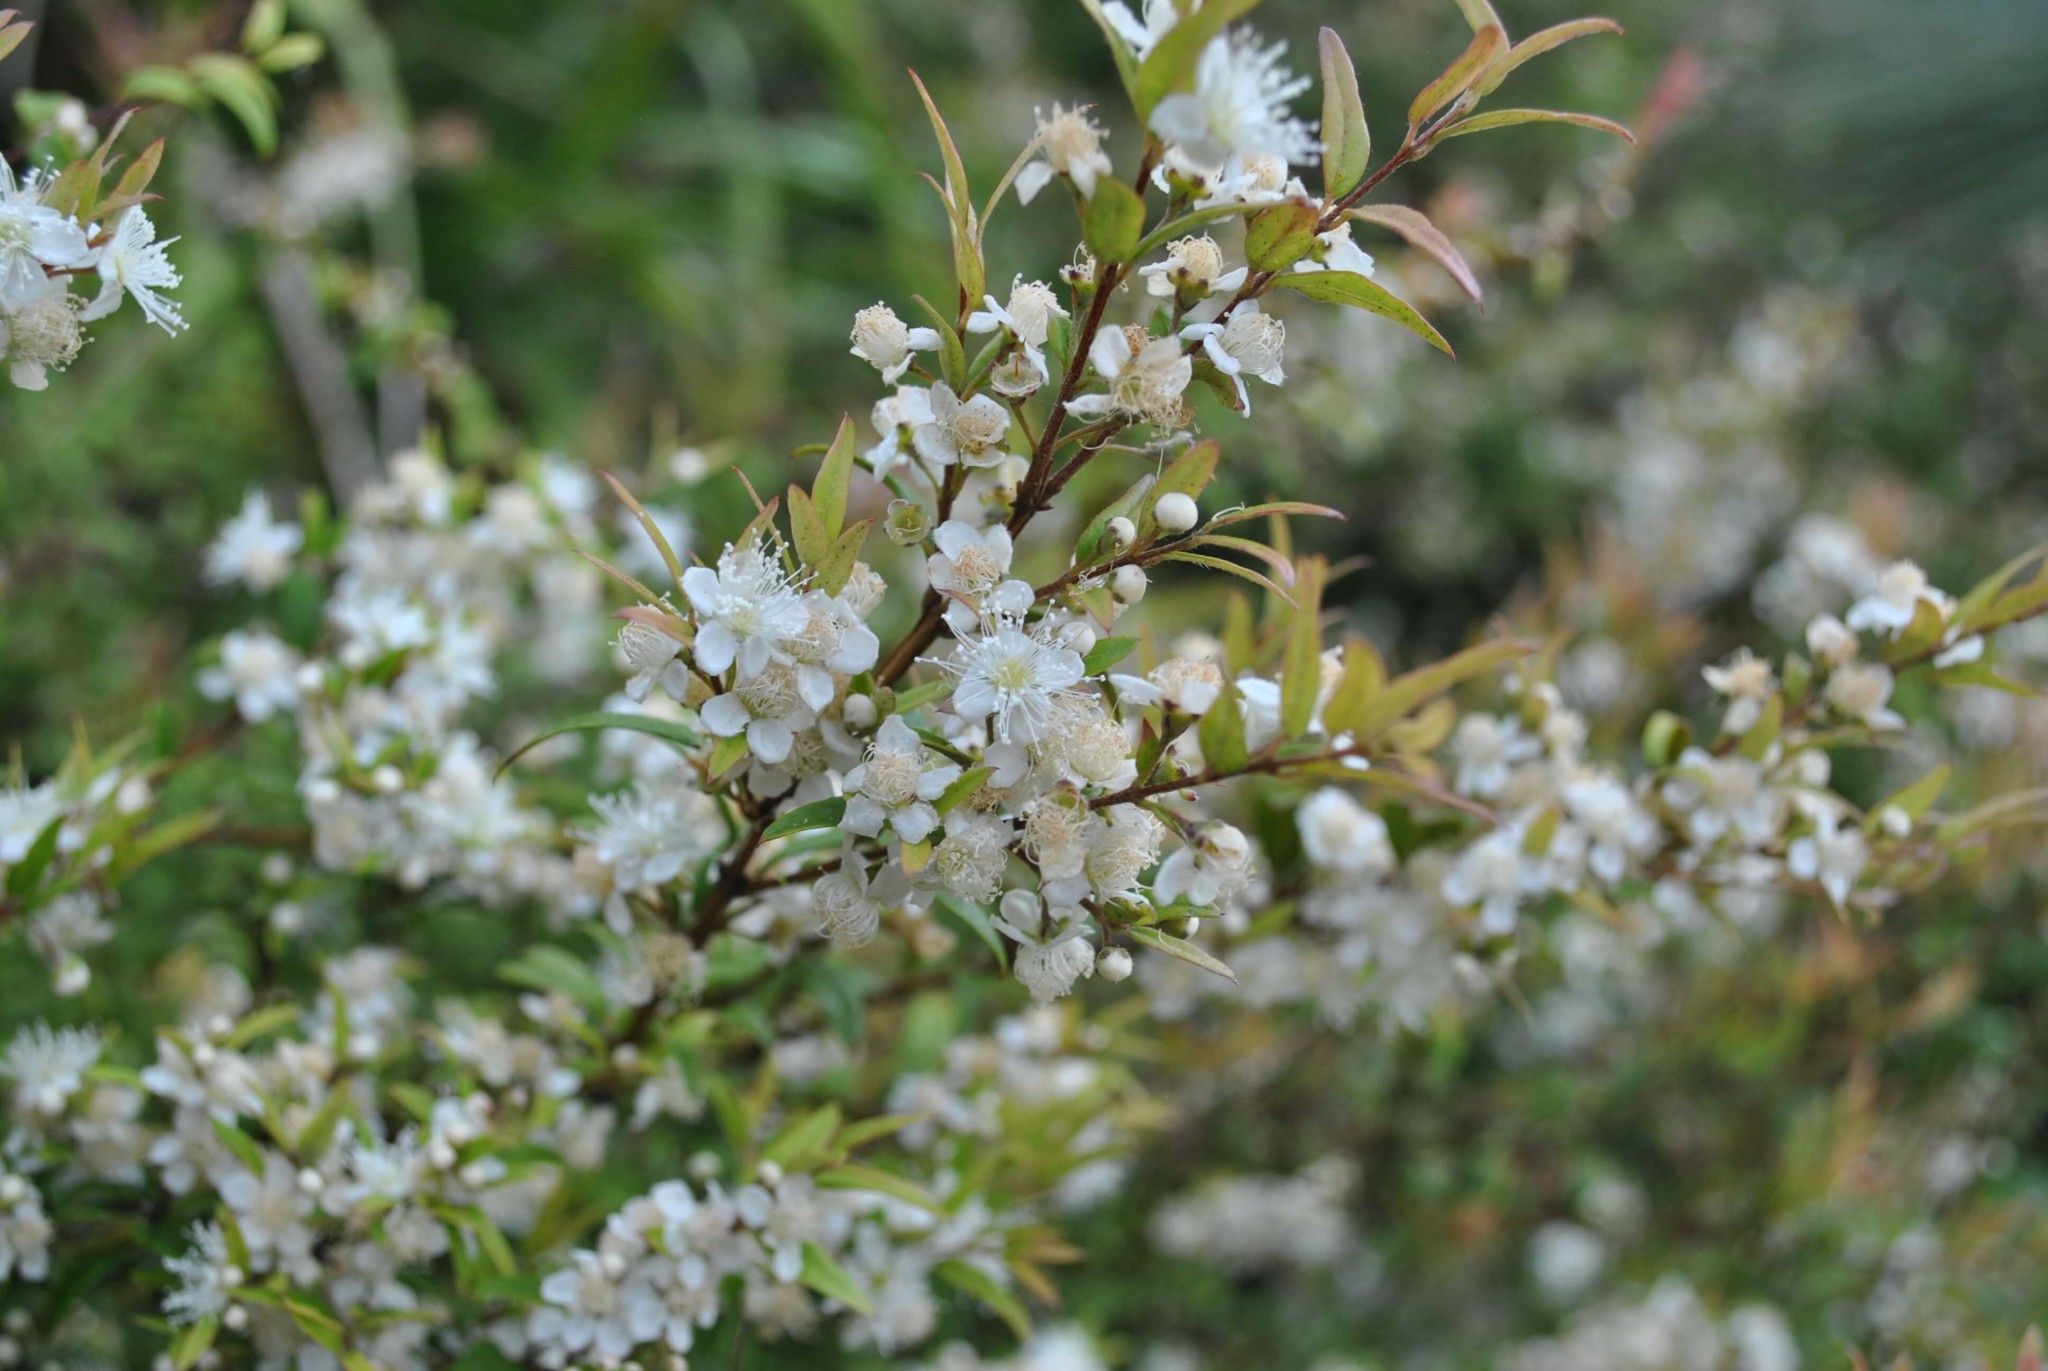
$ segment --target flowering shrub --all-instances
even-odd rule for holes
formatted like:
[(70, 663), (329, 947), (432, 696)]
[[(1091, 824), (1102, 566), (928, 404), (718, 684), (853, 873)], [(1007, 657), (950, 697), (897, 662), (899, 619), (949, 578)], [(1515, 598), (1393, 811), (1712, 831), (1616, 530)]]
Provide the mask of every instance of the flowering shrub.
[[(1565, 636), (1525, 628), (1395, 671), (1328, 594), (1357, 568), (1293, 553), (1293, 523), (1336, 513), (1300, 499), (1223, 505), (1202, 411), (1249, 418), (1259, 387), (1287, 384), (1287, 317), (1314, 304), (1363, 311), (1450, 351), (1436, 327), (1383, 284), (1356, 227), (1388, 232), (1466, 280), (1465, 260), (1428, 218), (1366, 197), (1450, 138), (1540, 121), (1625, 133), (1597, 116), (1484, 105), (1523, 62), (1613, 24), (1575, 20), (1513, 43), (1484, 0), (1469, 0), (1470, 46), (1409, 105), (1403, 138), (1376, 166), (1350, 57), (1324, 29), (1319, 122), (1293, 110), (1311, 83), (1246, 27), (1244, 0), (1085, 4), (1105, 34), (1143, 142), (1121, 168), (1094, 110), (1051, 106), (1003, 180), (979, 197), (931, 100), (957, 296), (861, 309), (849, 341), (884, 386), (864, 435), (851, 419), (748, 524), (706, 537), (654, 471), (602, 477), (547, 454), (494, 478), (452, 468), (435, 442), (399, 454), (338, 513), (312, 492), (288, 515), (254, 491), (207, 552), (206, 578), (253, 609), (191, 675), (217, 724), (186, 747), (80, 747), (57, 776), (0, 791), (1, 920), (47, 960), (59, 996), (88, 994), (132, 872), (198, 844), (233, 863), (231, 954), (171, 965), (175, 1006), (145, 1043), (105, 1020), (21, 1026), (0, 1057), (9, 1092), (0, 1233), (8, 1360), (77, 1350), (191, 1366), (658, 1366), (784, 1340), (948, 1367), (1098, 1365), (1086, 1334), (1038, 1319), (1080, 1251), (1066, 1230), (1127, 1187), (1136, 1146), (1173, 1108), (1160, 1043), (1204, 1016), (1295, 1016), (1330, 1034), (1406, 1032), (1511, 989), (1520, 958), (1547, 943), (1573, 976), (1629, 978), (1637, 945), (1764, 935), (1787, 899), (1821, 919), (1874, 920), (2042, 805), (2030, 792), (1948, 810), (1940, 766), (1867, 806), (1834, 784), (1834, 754), (1883, 743), (1937, 687), (2019, 689), (1992, 665), (1997, 635), (2048, 608), (2038, 550), (1950, 596), (1911, 562), (1874, 565), (1802, 614), (1792, 651), (1739, 650), (1704, 674), (1720, 708), (1705, 728), (1659, 711), (1625, 751), (1559, 687)], [(1216, 1180), (1157, 1208), (1153, 1244), (1242, 1273), (1345, 1268), (1353, 1296), (1375, 1284), (1345, 1206), (1357, 1171), (1336, 1157), (1287, 1175)], [(94, 262), (109, 309), (124, 291), (169, 327), (171, 274), (132, 189), (66, 200), (38, 173), (9, 184), (25, 309)], [(1788, 1365), (1783, 1317), (1763, 1306), (1712, 1316), (1678, 1277), (1511, 1355), (1513, 1365), (1578, 1365), (1614, 1342), (1661, 1335), (1758, 1368)], [(1071, 203), (1078, 243), (1063, 266), (992, 270), (985, 229), (1014, 192), (1023, 204)], [(1558, 1223), (1534, 1244), (1539, 1284), (1562, 1295), (1587, 1290), (1607, 1250), (1592, 1229)], [(1156, 577), (1227, 588), (1209, 630), (1160, 641), (1140, 607)], [(521, 707), (536, 679), (584, 695), (591, 711), (541, 720)], [(1098, 462), (1130, 482), (1105, 505), (1080, 500)], [(418, 922), (461, 911), (431, 952), (408, 944)], [(206, 802), (162, 818), (154, 806), (177, 783)], [(1626, 1227), (1626, 1187), (1587, 1216)]]

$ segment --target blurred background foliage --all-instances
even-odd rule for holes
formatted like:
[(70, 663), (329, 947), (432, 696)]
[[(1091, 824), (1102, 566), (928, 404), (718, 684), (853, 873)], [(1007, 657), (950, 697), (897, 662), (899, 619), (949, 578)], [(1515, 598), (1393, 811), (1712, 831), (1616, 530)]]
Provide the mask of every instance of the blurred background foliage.
[[(642, 473), (711, 540), (747, 507), (730, 462), (766, 485), (875, 389), (845, 345), (858, 306), (949, 289), (941, 210), (915, 173), (935, 163), (906, 66), (929, 83), (981, 188), (1006, 167), (1042, 104), (1110, 98), (1115, 75), (1093, 27), (1069, 0), (293, 0), (293, 20), (326, 36), (330, 58), (283, 83), (282, 152), (265, 162), (231, 117), (145, 108), (140, 132), (181, 131), (165, 190), (193, 331), (176, 341), (111, 329), (48, 394), (0, 400), (0, 729), (35, 771), (55, 764), (72, 729), (183, 728), (202, 713), (175, 665), (239, 615), (199, 586), (199, 548), (252, 484), (290, 501), (430, 432), (456, 463), (507, 470), (537, 448)], [(1401, 658), (1457, 645), (1491, 614), (1577, 632), (1565, 683), (1625, 747), (1651, 707), (1698, 708), (1698, 665), (1796, 628), (1797, 550), (1810, 511), (1959, 587), (2048, 533), (2048, 8), (1995, 0), (1614, 0), (1628, 37), (1582, 42), (1518, 76), (1514, 103), (1635, 115), (1646, 146), (1631, 156), (1587, 132), (1525, 129), (1451, 144), (1389, 187), (1436, 217), (1480, 269), (1484, 313), (1392, 244), (1368, 244), (1460, 350), (1456, 364), (1374, 320), (1301, 320), (1271, 425), (1206, 408), (1236, 492), (1327, 499), (1349, 518), (1296, 536), (1367, 565), (1340, 586), (1350, 616)], [(1782, 1307), (1810, 1364), (1828, 1365), (1850, 1341), (1960, 1367), (2004, 1362), (2023, 1324), (2048, 1308), (2048, 970), (2032, 845), (2021, 842), (1871, 930), (1789, 910), (1777, 937), (1720, 959), (1658, 958), (1607, 985), (1595, 955), (1531, 973), (1490, 1017), (1387, 1040), (1361, 1030), (1278, 1055), (1257, 1026), (1171, 1025), (1162, 1053), (1205, 1069), (1129, 1191), (1078, 1226), (1091, 1259), (1065, 1282), (1072, 1312), (1129, 1352), (1169, 1340), (1205, 1365), (1478, 1364), (1677, 1273), (1717, 1312), (1759, 1299)], [(1332, 1269), (1225, 1269), (1157, 1251), (1146, 1215), (1208, 1175), (1291, 1172), (1331, 1154), (1357, 1165), (1347, 1204), (1364, 1244)], [(130, 72), (232, 42), (242, 6), (193, 0), (55, 0), (14, 79), (108, 110)], [(1463, 41), (1449, 0), (1268, 0), (1260, 22), (1307, 59), (1318, 23), (1344, 34), (1383, 144), (1407, 95)], [(1955, 741), (1976, 750), (1957, 787), (2040, 785), (2045, 727), (2029, 707), (1966, 700)], [(991, 278), (1050, 276), (1073, 247), (1064, 211), (1008, 203), (990, 236)], [(1562, 1298), (1537, 1277), (1544, 1226), (1567, 1221), (1603, 1235), (1598, 1275)], [(1163, 585), (1163, 621), (1211, 622), (1214, 585)], [(1517, 33), (1572, 16), (1561, 0), (1500, 0)], [(1620, 1218), (1591, 1198), (1632, 1192)], [(1887, 760), (1857, 758), (1876, 792)]]

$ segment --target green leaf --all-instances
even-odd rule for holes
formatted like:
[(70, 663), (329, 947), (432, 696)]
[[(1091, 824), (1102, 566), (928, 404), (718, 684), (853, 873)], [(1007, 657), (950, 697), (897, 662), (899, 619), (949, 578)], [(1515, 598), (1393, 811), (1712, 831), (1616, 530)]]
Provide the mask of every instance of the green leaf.
[(284, 0), (254, 0), (241, 30), (240, 43), (244, 50), (252, 54), (259, 54), (277, 42), (284, 34), (287, 16)]
[(1881, 815), (1888, 809), (1898, 809), (1916, 821), (1926, 814), (1953, 777), (1953, 766), (1943, 763), (1869, 809), (1864, 826), (1868, 833), (1875, 835), (1881, 826)]
[[(941, 1206), (928, 1192), (909, 1180), (878, 1168), (856, 1163), (847, 1163), (817, 1174), (815, 1181), (819, 1188), (869, 1191), (890, 1196), (930, 1212), (940, 1212)], [(890, 1125), (889, 1132), (916, 1120), (922, 1116), (897, 1116), (881, 1121)]]
[(1415, 333), (1448, 355), (1456, 356), (1453, 349), (1437, 330), (1412, 307), (1372, 280), (1356, 273), (1325, 270), (1310, 272), (1289, 272), (1276, 277), (1273, 283), (1317, 300), (1348, 305), (1388, 318)]
[(764, 1148), (763, 1159), (788, 1168), (815, 1153), (822, 1153), (840, 1127), (842, 1115), (837, 1104), (826, 1104), (789, 1124)]
[(1246, 257), (1253, 270), (1273, 272), (1283, 271), (1307, 255), (1316, 242), (1316, 228), (1320, 215), (1317, 206), (1293, 201), (1285, 201), (1260, 211), (1248, 221), (1245, 240)]
[(1300, 737), (1308, 732), (1321, 684), (1321, 634), (1319, 618), (1322, 591), (1327, 574), (1327, 563), (1319, 558), (1306, 558), (1299, 564), (1294, 587), (1297, 605), (1283, 656), (1281, 719), (1284, 735), (1289, 738)]
[(1223, 511), (1208, 520), (1208, 527), (1216, 528), (1276, 515), (1297, 515), (1332, 518), (1344, 521), (1346, 516), (1340, 511), (1327, 506), (1301, 501), (1275, 501)]
[(898, 715), (907, 714), (925, 705), (934, 703), (946, 697), (953, 689), (955, 683), (949, 676), (896, 691), (892, 712)]
[(811, 497), (800, 487), (792, 482), (788, 489), (788, 508), (792, 540), (800, 562), (815, 569), (826, 559), (830, 551), (832, 535), (828, 534)]
[(862, 520), (841, 533), (817, 568), (817, 584), (827, 595), (835, 595), (845, 588), (859, 559), (866, 537), (875, 520), (870, 518)]
[(156, 858), (198, 839), (215, 828), (223, 816), (222, 809), (210, 809), (171, 819), (157, 825), (117, 848), (111, 875), (116, 882)]
[(1762, 761), (1779, 737), (1784, 719), (1784, 702), (1782, 693), (1774, 691), (1768, 699), (1757, 721), (1743, 734), (1738, 747), (1739, 754), (1750, 761)]
[(244, 1167), (260, 1178), (266, 1168), (260, 1147), (250, 1136), (234, 1125), (216, 1118), (211, 1120), (214, 1131), (219, 1139)]
[(258, 67), (266, 73), (281, 74), (309, 67), (320, 61), (327, 51), (325, 41), (320, 35), (310, 32), (299, 32), (286, 35), (255, 58)]
[(1102, 552), (1102, 539), (1110, 522), (1117, 517), (1135, 518), (1153, 487), (1156, 478), (1150, 474), (1143, 475), (1117, 499), (1099, 511), (1084, 528), (1076, 543), (1075, 560), (1076, 565), (1086, 565), (1095, 561)]
[(855, 1121), (844, 1126), (834, 1140), (833, 1147), (842, 1154), (894, 1134), (904, 1128), (928, 1118), (928, 1113), (877, 1116)]
[(806, 1242), (803, 1248), (803, 1266), (799, 1279), (804, 1285), (862, 1315), (873, 1315), (873, 1305), (848, 1272), (813, 1243)]
[(1535, 644), (1513, 639), (1501, 639), (1475, 645), (1429, 666), (1396, 677), (1374, 696), (1363, 717), (1355, 722), (1353, 731), (1362, 739), (1373, 737), (1420, 706), (1463, 683), (1535, 651)]
[(1386, 684), (1385, 666), (1376, 649), (1365, 638), (1353, 637), (1346, 642), (1343, 652), (1343, 671), (1324, 710), (1324, 726), (1333, 735), (1355, 732), (1359, 724), (1368, 718), (1373, 699)]
[(1206, 768), (1213, 774), (1226, 774), (1242, 769), (1248, 757), (1242, 713), (1235, 684), (1226, 678), (1221, 692), (1200, 719), (1197, 734)]
[(912, 295), (912, 300), (923, 310), (941, 339), (940, 356), (941, 376), (956, 394), (965, 390), (969, 373), (967, 360), (962, 341), (950, 320), (921, 295)]
[(993, 766), (982, 766), (963, 771), (941, 794), (934, 802), (934, 809), (943, 816), (980, 790), (994, 770)]
[(1016, 1293), (999, 1285), (984, 1270), (957, 1259), (950, 1259), (939, 1263), (933, 1269), (935, 1275), (974, 1299), (1000, 1318), (1020, 1341), (1031, 1333), (1028, 1313)]
[(1205, 440), (1192, 445), (1164, 468), (1142, 498), (1144, 512), (1137, 522), (1139, 542), (1148, 542), (1159, 532), (1154, 512), (1160, 497), (1170, 493), (1182, 493), (1197, 501), (1213, 480), (1220, 456), (1220, 447), (1215, 440)]
[(593, 712), (576, 716), (555, 725), (521, 745), (505, 758), (496, 770), (500, 775), (520, 757), (533, 748), (555, 737), (570, 733), (598, 732), (613, 729), (636, 732), (659, 738), (684, 748), (694, 747), (701, 741), (700, 736), (680, 723), (645, 715), (599, 712)]
[(243, 127), (258, 154), (267, 158), (276, 150), (278, 136), (274, 91), (268, 78), (243, 57), (220, 53), (203, 53), (191, 59), (188, 66), (200, 89), (226, 109)]
[(21, 860), (7, 870), (5, 890), (11, 900), (20, 900), (33, 890), (54, 857), (63, 821), (61, 816), (50, 821), (38, 835)]
[(1370, 164), (1371, 141), (1358, 88), (1355, 67), (1338, 33), (1326, 26), (1319, 32), (1319, 50), (1323, 96), (1323, 107), (1320, 133), (1324, 143), (1322, 160), (1325, 201), (1337, 200), (1362, 180)]
[(1564, 22), (1539, 31), (1516, 43), (1492, 65), (1475, 88), (1475, 95), (1484, 96), (1498, 88), (1510, 73), (1533, 58), (1578, 38), (1603, 33), (1622, 34), (1623, 26), (1610, 19), (1593, 17)]
[(1483, 305), (1483, 293), (1472, 269), (1448, 238), (1422, 213), (1406, 205), (1359, 205), (1348, 212), (1350, 217), (1388, 229), (1437, 262), (1470, 298)]
[(1146, 235), (1141, 241), (1133, 257), (1143, 257), (1172, 241), (1186, 236), (1198, 227), (1225, 219), (1256, 214), (1265, 207), (1261, 204), (1234, 203), (1194, 210), (1165, 222)]
[(1190, 941), (1149, 926), (1133, 925), (1122, 929), (1133, 940), (1235, 983), (1236, 977), (1227, 965)]
[(507, 983), (548, 993), (559, 993), (588, 1008), (602, 1010), (608, 1002), (601, 984), (590, 966), (561, 947), (545, 944), (538, 944), (526, 948), (516, 959), (499, 967), (496, 976)]
[(844, 526), (855, 456), (855, 431), (851, 417), (843, 417), (812, 486), (811, 498), (828, 540), (836, 539)]
[(1138, 639), (1130, 637), (1110, 637), (1098, 641), (1083, 658), (1084, 674), (1093, 676), (1104, 672), (1130, 655), (1138, 647)]
[[(217, 1317), (209, 1316), (177, 1330), (170, 1343), (169, 1354), (175, 1371), (189, 1371), (211, 1348), (217, 1336), (219, 1325)], [(0, 34), (0, 47), (4, 47), (4, 34)]]
[(1451, 65), (1416, 96), (1408, 109), (1408, 122), (1411, 127), (1418, 127), (1466, 92), (1507, 46), (1505, 32), (1498, 24), (1490, 24), (1477, 30), (1467, 47)]
[(1490, 25), (1505, 31), (1504, 25), (1488, 0), (1457, 0), (1457, 4), (1471, 27), (1476, 33)]
[[(10, 23), (4, 21), (13, 18), (15, 11), (0, 12), (0, 61), (13, 53), (33, 29), (34, 25), (28, 22)], [(1095, 0), (1083, 0), (1092, 6)]]
[(1258, 585), (1291, 606), (1295, 602), (1289, 591), (1256, 570), (1216, 557), (1194, 552), (1174, 551), (1166, 554), (1161, 560), (1187, 563), (1234, 575)]
[(190, 109), (202, 100), (203, 95), (198, 83), (180, 69), (166, 66), (154, 65), (141, 67), (130, 73), (122, 88), (122, 98), (127, 100), (163, 102)]
[(1135, 259), (1143, 232), (1146, 212), (1142, 197), (1128, 185), (1113, 178), (1098, 178), (1094, 194), (1085, 207), (1082, 218), (1084, 241), (1096, 258), (1104, 264), (1118, 265)]
[(809, 830), (835, 827), (843, 820), (846, 804), (844, 797), (830, 797), (803, 805), (777, 818), (763, 833), (763, 841)]
[(282, 1003), (259, 1009), (242, 1018), (223, 1041), (229, 1048), (240, 1049), (264, 1037), (296, 1024), (302, 1016), (301, 1006), (293, 1003)]
[(941, 152), (945, 176), (942, 197), (948, 209), (957, 283), (962, 294), (967, 301), (978, 302), (985, 291), (986, 278), (972, 198), (962, 159), (952, 136), (922, 80), (912, 71), (911, 76), (930, 121)]
[(992, 951), (999, 966), (1008, 969), (1008, 953), (1004, 939), (994, 928), (987, 913), (978, 905), (942, 891), (935, 897), (935, 907), (979, 938)]
[(1461, 120), (1446, 127), (1439, 136), (1447, 138), (1499, 128), (1531, 123), (1563, 123), (1597, 130), (1615, 135), (1633, 145), (1636, 141), (1632, 132), (1624, 126), (1611, 120), (1588, 114), (1535, 109), (1506, 109), (1485, 113)]
[(652, 542), (671, 576), (673, 583), (679, 587), (681, 583), (683, 568), (679, 558), (656, 522), (642, 505), (622, 483), (607, 470), (599, 473), (615, 494), (631, 511)]
[(1254, 8), (1259, 0), (1210, 0), (1191, 14), (1186, 12), (1141, 61), (1134, 82), (1134, 103), (1139, 121), (1148, 123), (1153, 109), (1167, 94), (1188, 84), (1202, 51), (1226, 26)]

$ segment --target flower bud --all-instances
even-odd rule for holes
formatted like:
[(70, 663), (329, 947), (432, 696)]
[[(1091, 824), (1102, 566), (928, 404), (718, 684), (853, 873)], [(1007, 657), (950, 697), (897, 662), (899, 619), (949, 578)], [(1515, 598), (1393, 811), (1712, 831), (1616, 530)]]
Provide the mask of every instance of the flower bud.
[(1131, 546), (1136, 537), (1136, 527), (1132, 520), (1123, 516), (1118, 516), (1111, 519), (1107, 524), (1104, 535), (1104, 545), (1109, 551), (1119, 552)]
[(1098, 636), (1092, 625), (1084, 620), (1077, 620), (1060, 629), (1059, 642), (1063, 647), (1085, 657), (1098, 643)]
[(1133, 960), (1129, 952), (1119, 947), (1103, 948), (1097, 959), (1097, 974), (1105, 981), (1112, 983), (1122, 982), (1133, 973)]
[(1149, 582), (1143, 568), (1132, 565), (1127, 565), (1117, 569), (1111, 579), (1111, 590), (1117, 601), (1127, 605), (1137, 604), (1144, 596)]
[(300, 1191), (308, 1195), (317, 1195), (323, 1190), (325, 1182), (324, 1178), (318, 1170), (309, 1167), (300, 1169), (295, 1181)]
[(759, 1164), (756, 1172), (757, 1178), (761, 1184), (772, 1188), (781, 1184), (786, 1175), (779, 1164), (771, 1160), (765, 1160)]
[(929, 517), (923, 506), (916, 502), (899, 498), (890, 502), (885, 515), (885, 530), (890, 540), (898, 546), (909, 547), (922, 542), (929, 532), (930, 524)]
[(221, 1325), (231, 1331), (238, 1332), (246, 1330), (249, 1322), (248, 1310), (242, 1305), (230, 1305), (221, 1316)]
[(848, 727), (862, 731), (875, 727), (880, 716), (875, 702), (871, 695), (847, 695), (842, 708), (842, 717)]
[(1180, 534), (1194, 528), (1201, 521), (1197, 503), (1187, 494), (1179, 492), (1170, 492), (1158, 498), (1153, 511), (1155, 521), (1161, 530), (1170, 534)]

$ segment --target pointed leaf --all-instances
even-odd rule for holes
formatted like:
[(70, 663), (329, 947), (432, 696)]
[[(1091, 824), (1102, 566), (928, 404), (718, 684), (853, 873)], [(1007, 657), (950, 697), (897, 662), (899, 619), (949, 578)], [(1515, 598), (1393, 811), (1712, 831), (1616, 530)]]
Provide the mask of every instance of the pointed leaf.
[(1316, 241), (1316, 226), (1320, 216), (1317, 206), (1295, 201), (1285, 201), (1263, 210), (1251, 218), (1247, 226), (1245, 248), (1247, 260), (1252, 269), (1259, 271), (1283, 271), (1308, 254)]
[(1528, 123), (1563, 123), (1597, 130), (1615, 135), (1633, 145), (1636, 141), (1632, 132), (1619, 123), (1589, 114), (1533, 109), (1506, 109), (1476, 115), (1449, 125), (1439, 136), (1446, 138)]
[(837, 595), (847, 584), (860, 555), (866, 537), (875, 520), (868, 518), (843, 531), (817, 568), (817, 584), (827, 595)]
[(1219, 695), (1202, 716), (1196, 730), (1206, 769), (1212, 776), (1233, 773), (1245, 766), (1248, 756), (1244, 732), (1244, 724), (1238, 693), (1233, 682), (1227, 679)]
[(1319, 42), (1323, 103), (1320, 133), (1324, 143), (1322, 159), (1325, 201), (1335, 201), (1362, 180), (1370, 163), (1371, 140), (1358, 88), (1355, 68), (1337, 32), (1326, 26), (1319, 31)]
[(1291, 739), (1307, 734), (1321, 685), (1321, 638), (1319, 612), (1327, 565), (1321, 558), (1307, 558), (1300, 563), (1295, 580), (1296, 608), (1283, 657), (1281, 719), (1284, 735)]
[(763, 833), (764, 841), (808, 830), (837, 827), (845, 816), (846, 800), (842, 797), (829, 797), (797, 807), (774, 820)]
[(1188, 563), (1239, 577), (1261, 587), (1291, 606), (1296, 602), (1290, 592), (1258, 571), (1220, 558), (1194, 552), (1176, 551), (1165, 554), (1162, 560)]
[(1623, 26), (1610, 19), (1593, 17), (1564, 22), (1542, 30), (1516, 43), (1495, 62), (1475, 88), (1477, 94), (1483, 96), (1498, 88), (1510, 73), (1533, 58), (1581, 37), (1603, 33), (1622, 34)]
[(969, 372), (963, 344), (951, 321), (920, 295), (913, 295), (912, 299), (925, 312), (941, 339), (940, 357), (942, 377), (957, 394), (965, 390)]
[(1227, 965), (1190, 941), (1149, 926), (1129, 926), (1122, 930), (1134, 940), (1234, 983), (1237, 978)]
[(576, 716), (555, 725), (518, 747), (501, 762), (495, 774), (500, 775), (524, 754), (545, 741), (567, 733), (595, 732), (614, 729), (636, 732), (663, 739), (683, 748), (695, 747), (701, 740), (694, 731), (676, 722), (647, 715), (603, 712), (594, 712)]
[(1110, 637), (1098, 641), (1083, 658), (1084, 674), (1093, 676), (1102, 673), (1121, 661), (1138, 647), (1138, 639), (1130, 637)]
[(1416, 96), (1408, 109), (1408, 121), (1411, 127), (1418, 127), (1462, 95), (1506, 48), (1505, 31), (1496, 24), (1490, 24), (1477, 30), (1467, 47), (1451, 65)]
[(873, 1315), (873, 1305), (859, 1285), (848, 1272), (814, 1243), (806, 1242), (803, 1246), (803, 1265), (799, 1278), (802, 1284), (864, 1316)]
[(855, 432), (852, 420), (844, 415), (812, 486), (811, 499), (823, 524), (827, 540), (836, 539), (842, 531), (849, 498), (851, 477), (855, 456)]
[(1397, 676), (1372, 698), (1362, 717), (1355, 721), (1352, 728), (1362, 739), (1373, 736), (1428, 701), (1463, 683), (1533, 652), (1537, 645), (1516, 639), (1500, 639), (1475, 645), (1429, 666)]
[(1407, 206), (1386, 204), (1359, 206), (1349, 211), (1350, 217), (1391, 230), (1415, 248), (1434, 259), (1474, 301), (1483, 305), (1482, 290), (1472, 269), (1448, 238), (1422, 213)]
[(1098, 179), (1094, 193), (1083, 210), (1083, 238), (1088, 248), (1100, 262), (1110, 265), (1126, 263), (1135, 258), (1143, 234), (1146, 211), (1142, 197), (1128, 185), (1119, 180), (1105, 177)]
[(1438, 331), (1412, 307), (1372, 280), (1354, 272), (1326, 271), (1286, 273), (1274, 279), (1274, 284), (1291, 289), (1312, 299), (1349, 305), (1390, 319), (1420, 336), (1448, 355), (1456, 355)]
[(619, 480), (608, 471), (599, 471), (600, 476), (634, 515), (649, 537), (676, 585), (680, 587), (683, 569), (679, 558), (658, 525), (644, 507)]

